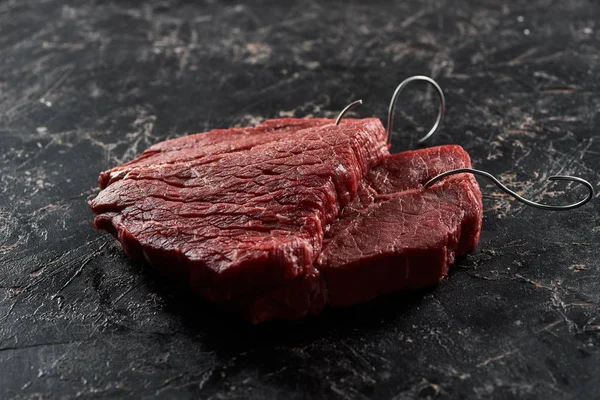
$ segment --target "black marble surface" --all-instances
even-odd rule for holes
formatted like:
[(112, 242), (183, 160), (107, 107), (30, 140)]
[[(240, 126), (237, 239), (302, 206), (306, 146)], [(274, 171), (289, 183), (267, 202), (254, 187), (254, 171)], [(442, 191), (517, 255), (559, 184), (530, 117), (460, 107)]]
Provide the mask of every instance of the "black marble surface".
[[(378, 1), (364, 2), (270, 1), (245, 4), (227, 1), (1, 1), (0, 7), (0, 398), (8, 398), (254, 398), (595, 398), (600, 390), (600, 328), (599, 201), (568, 213), (550, 213), (528, 208), (504, 196), (485, 181), (483, 234), (477, 251), (455, 263), (450, 277), (429, 292), (391, 296), (358, 307), (327, 311), (319, 318), (251, 327), (192, 296), (128, 258), (111, 235), (95, 231), (86, 201), (97, 192), (97, 173), (134, 157), (151, 144), (169, 138), (214, 128), (248, 124), (279, 116), (333, 116), (351, 100), (365, 99), (355, 115), (385, 117), (394, 86), (412, 74), (428, 74), (439, 81), (447, 96), (447, 115), (442, 128), (427, 144), (459, 143), (469, 151), (476, 167), (491, 171), (528, 198), (556, 203), (572, 201), (585, 194), (583, 189), (543, 181), (551, 174), (576, 174), (599, 185), (600, 3), (593, 1)], [(411, 148), (435, 115), (435, 94), (416, 84), (399, 101), (394, 150)]]

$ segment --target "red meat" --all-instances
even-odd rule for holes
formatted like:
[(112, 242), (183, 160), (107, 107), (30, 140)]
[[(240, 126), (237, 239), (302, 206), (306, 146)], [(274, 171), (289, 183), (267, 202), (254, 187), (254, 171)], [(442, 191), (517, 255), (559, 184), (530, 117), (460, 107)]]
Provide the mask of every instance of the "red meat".
[(209, 300), (234, 307), (255, 323), (278, 318), (292, 319), (320, 312), (324, 305), (343, 306), (365, 301), (384, 293), (433, 285), (444, 277), (456, 254), (463, 254), (475, 248), (481, 224), (481, 195), (475, 179), (468, 173), (454, 176), (424, 190), (422, 184), (442, 171), (470, 166), (469, 156), (458, 146), (446, 146), (388, 156), (384, 128), (377, 119), (344, 119), (338, 127), (326, 119), (282, 119), (268, 121), (254, 128), (218, 130), (167, 141), (151, 147), (135, 160), (101, 174), (99, 179), (102, 191), (89, 205), (96, 214), (95, 227), (114, 233), (132, 257), (145, 259), (152, 265), (185, 282)]
[[(152, 265), (180, 278), (211, 301), (239, 304), (260, 291), (272, 292), (283, 286), (306, 282), (301, 287), (315, 287), (320, 275), (313, 265), (322, 248), (323, 228), (335, 220), (341, 208), (354, 198), (362, 178), (388, 153), (384, 129), (378, 119), (345, 120), (336, 127), (331, 120), (282, 119), (268, 122), (252, 128), (217, 131), (168, 141), (152, 147), (130, 163), (101, 174), (100, 183), (104, 189), (89, 204), (96, 215), (95, 226), (115, 234), (132, 257), (145, 259)], [(294, 317), (304, 315), (308, 310), (292, 305)]]
[(379, 295), (405, 289), (419, 289), (434, 285), (446, 276), (448, 265), (454, 262), (455, 255), (461, 255), (473, 250), (477, 244), (481, 227), (482, 211), (481, 194), (477, 183), (471, 174), (454, 175), (427, 189), (423, 189), (423, 184), (435, 176), (450, 169), (471, 167), (469, 155), (459, 146), (444, 146), (414, 151), (409, 151), (387, 157), (378, 166), (371, 170), (362, 183), (357, 196), (344, 210), (326, 235), (325, 245), (316, 265), (327, 285), (328, 303), (333, 306), (346, 306), (366, 301)]

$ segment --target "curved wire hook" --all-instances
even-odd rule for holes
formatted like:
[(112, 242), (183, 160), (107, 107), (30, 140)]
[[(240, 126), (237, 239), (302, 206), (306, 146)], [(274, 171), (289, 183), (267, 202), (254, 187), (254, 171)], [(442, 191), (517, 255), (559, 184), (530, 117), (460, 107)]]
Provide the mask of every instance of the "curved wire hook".
[(345, 113), (347, 112), (358, 105), (359, 105), (363, 104), (362, 99), (360, 99), (358, 100), (353, 102), (346, 106), (339, 114), (335, 122), (335, 125), (339, 125), (340, 122)]
[(406, 79), (398, 85), (391, 99), (388, 111), (387, 130), (387, 143), (390, 144), (391, 142), (392, 127), (393, 123), (395, 106), (400, 93), (411, 81), (424, 81), (431, 84), (436, 90), (438, 94), (440, 102), (440, 107), (437, 118), (434, 125), (427, 134), (418, 140), (418, 143), (421, 143), (428, 139), (438, 128), (441, 123), (444, 114), (445, 106), (445, 100), (443, 92), (440, 86), (432, 79), (426, 76), (416, 75)]
[(573, 209), (582, 206), (591, 200), (594, 195), (594, 189), (591, 183), (579, 177), (558, 175), (548, 177), (548, 180), (553, 181), (560, 180), (576, 182), (583, 184), (587, 188), (589, 192), (588, 196), (579, 202), (568, 205), (557, 206), (537, 203), (522, 197), (502, 184), (500, 181), (488, 172), (469, 168), (461, 168), (459, 169), (451, 170), (440, 174), (425, 183), (424, 187), (427, 188), (444, 178), (450, 175), (461, 173), (471, 173), (486, 177), (490, 180), (503, 191), (523, 203), (533, 207), (546, 210), (561, 211)]

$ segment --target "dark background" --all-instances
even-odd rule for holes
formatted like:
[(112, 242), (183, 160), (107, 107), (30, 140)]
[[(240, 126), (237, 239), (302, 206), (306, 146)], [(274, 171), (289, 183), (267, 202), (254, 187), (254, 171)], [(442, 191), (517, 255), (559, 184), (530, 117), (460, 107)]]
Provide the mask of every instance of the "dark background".
[[(118, 397), (295, 398), (594, 398), (600, 390), (600, 330), (599, 201), (567, 213), (545, 212), (518, 204), (482, 180), (485, 208), (482, 237), (477, 251), (456, 263), (449, 278), (430, 291), (409, 295), (392, 295), (359, 307), (326, 311), (321, 317), (295, 322), (250, 326), (199, 300), (127, 257), (112, 236), (94, 230), (86, 200), (97, 194), (97, 173), (133, 158), (148, 146), (164, 139), (215, 128), (244, 125), (279, 116), (333, 116), (349, 102), (361, 97), (366, 102), (355, 115), (385, 117), (393, 88), (409, 75), (426, 74), (438, 80), (447, 95), (447, 114), (441, 129), (427, 144), (461, 143), (472, 156), (474, 166), (491, 171), (526, 197), (558, 204), (584, 197), (585, 189), (543, 181), (550, 174), (575, 174), (599, 185), (600, 142), (597, 131), (600, 120), (600, 3), (593, 1), (453, 1), (357, 2), (277, 1), (242, 4), (226, 1), (192, 2), (160, 1), (0, 1), (0, 398)], [(399, 100), (394, 150), (413, 148), (436, 114), (435, 93), (416, 83)]]

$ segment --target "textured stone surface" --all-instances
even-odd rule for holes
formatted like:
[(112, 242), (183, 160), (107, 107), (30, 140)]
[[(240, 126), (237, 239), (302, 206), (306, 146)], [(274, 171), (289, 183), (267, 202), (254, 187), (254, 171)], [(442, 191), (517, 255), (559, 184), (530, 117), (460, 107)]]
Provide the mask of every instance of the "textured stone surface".
[[(600, 122), (600, 4), (588, 1), (441, 2), (330, 2), (257, 2), (247, 5), (232, 2), (116, 1), (6, 1), (0, 7), (0, 397), (37, 398), (42, 393), (53, 399), (83, 395), (100, 397), (307, 398), (412, 398), (416, 397), (511, 398), (589, 398), (600, 390), (600, 328), (599, 201), (568, 213), (548, 213), (513, 202), (482, 180), (485, 213), (479, 250), (458, 261), (442, 285), (425, 293), (391, 296), (351, 309), (326, 311), (321, 317), (298, 322), (251, 327), (194, 298), (127, 257), (113, 238), (93, 229), (86, 201), (97, 192), (97, 173), (131, 159), (153, 143), (188, 133), (251, 123), (267, 118), (290, 115), (332, 117), (349, 102), (362, 97), (365, 102), (355, 114), (384, 118), (394, 86), (410, 74), (428, 74), (439, 81), (447, 96), (448, 108), (444, 125), (428, 144), (459, 143), (470, 152), (474, 166), (494, 173), (528, 197), (552, 202), (569, 201), (585, 193), (582, 188), (563, 198), (564, 187), (542, 181), (547, 175), (573, 173), (599, 184), (600, 141), (596, 130)], [(435, 114), (435, 94), (415, 85), (399, 100), (394, 150), (412, 148)]]

